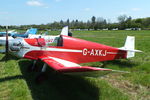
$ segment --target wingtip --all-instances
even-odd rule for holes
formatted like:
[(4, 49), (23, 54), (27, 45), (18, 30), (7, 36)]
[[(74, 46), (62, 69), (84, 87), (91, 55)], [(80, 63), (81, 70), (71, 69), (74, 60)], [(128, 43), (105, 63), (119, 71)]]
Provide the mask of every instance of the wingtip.
[(125, 71), (117, 70), (111, 70), (114, 72), (126, 73), (131, 73), (129, 71)]

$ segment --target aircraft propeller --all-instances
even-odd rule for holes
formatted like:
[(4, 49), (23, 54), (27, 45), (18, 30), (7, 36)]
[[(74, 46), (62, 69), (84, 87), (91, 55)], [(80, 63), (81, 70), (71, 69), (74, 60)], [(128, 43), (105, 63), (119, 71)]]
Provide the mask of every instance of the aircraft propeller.
[(5, 48), (5, 49), (3, 53), (5, 53), (5, 55), (2, 59), (6, 61), (8, 60), (8, 55), (9, 47), (8, 34), (8, 26), (6, 26), (6, 39), (5, 43), (6, 41)]
[(6, 41), (5, 50), (6, 56), (8, 53), (8, 45), (9, 47), (8, 38), (8, 26), (6, 26)]

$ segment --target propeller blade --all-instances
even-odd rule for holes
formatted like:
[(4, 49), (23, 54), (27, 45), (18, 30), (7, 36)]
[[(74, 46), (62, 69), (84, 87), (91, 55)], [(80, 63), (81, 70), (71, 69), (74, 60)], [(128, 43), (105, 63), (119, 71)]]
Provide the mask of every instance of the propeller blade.
[(5, 45), (6, 51), (6, 55), (8, 52), (8, 44), (9, 46), (8, 41), (8, 26), (6, 26), (6, 47)]

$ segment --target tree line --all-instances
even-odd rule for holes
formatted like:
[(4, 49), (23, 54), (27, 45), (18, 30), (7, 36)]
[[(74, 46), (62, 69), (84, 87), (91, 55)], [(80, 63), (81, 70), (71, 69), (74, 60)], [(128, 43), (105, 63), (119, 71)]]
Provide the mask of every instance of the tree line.
[[(150, 28), (150, 17), (144, 18), (140, 18), (134, 19), (133, 20), (131, 16), (121, 15), (117, 18), (118, 22), (111, 23), (110, 21), (105, 19), (101, 17), (97, 17), (93, 16), (88, 21), (84, 22), (77, 19), (75, 20), (71, 20), (67, 19), (66, 21), (61, 20), (59, 21), (55, 21), (51, 23), (44, 24), (38, 25), (32, 24), (34, 25), (22, 25), (18, 26), (12, 25), (14, 26), (9, 26), (9, 28), (14, 29), (27, 29), (32, 27), (37, 28), (40, 30), (45, 30), (49, 29), (54, 30), (60, 29), (65, 26), (69, 26), (69, 28), (74, 29), (79, 29), (94, 30), (109, 29), (109, 30), (114, 29), (125, 30), (123, 29), (136, 28), (146, 29), (149, 30)], [(1, 26), (0, 24), (0, 28), (5, 28), (5, 26)]]

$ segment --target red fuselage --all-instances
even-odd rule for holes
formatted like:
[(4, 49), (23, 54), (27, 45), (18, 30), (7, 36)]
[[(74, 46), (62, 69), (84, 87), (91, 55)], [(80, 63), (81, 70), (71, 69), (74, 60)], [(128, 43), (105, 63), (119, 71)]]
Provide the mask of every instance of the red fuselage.
[(127, 52), (122, 50), (120, 50), (117, 48), (112, 47), (97, 43), (84, 40), (71, 37), (67, 36), (61, 36), (62, 40), (62, 45), (60, 46), (46, 46), (47, 42), (46, 44), (45, 39), (42, 38), (38, 39), (24, 39), (26, 43), (27, 43), (33, 47), (38, 47), (42, 49), (38, 50), (32, 50), (28, 52), (24, 55), (24, 58), (33, 59), (37, 60), (38, 59), (42, 56), (47, 56), (54, 57), (69, 61), (80, 64), (81, 63), (95, 62), (100, 61), (105, 61), (117, 59), (123, 59), (127, 57)]

